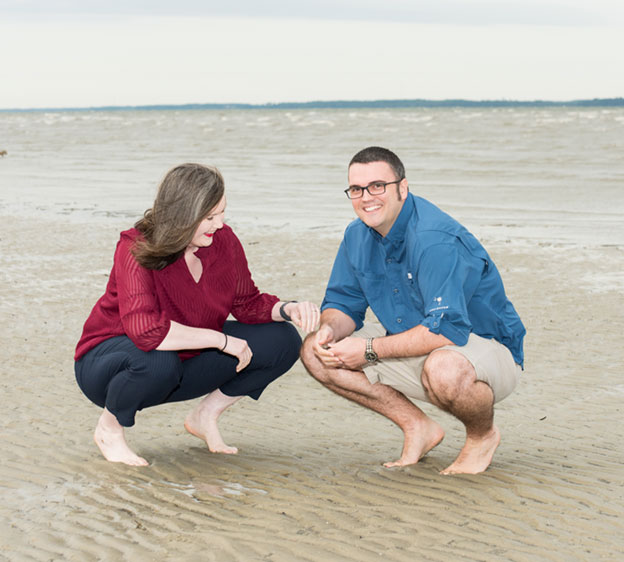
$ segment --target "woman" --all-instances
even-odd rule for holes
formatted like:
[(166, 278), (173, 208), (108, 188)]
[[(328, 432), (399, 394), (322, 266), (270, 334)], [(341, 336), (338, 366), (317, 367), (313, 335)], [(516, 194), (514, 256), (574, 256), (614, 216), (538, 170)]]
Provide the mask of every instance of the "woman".
[[(122, 232), (105, 294), (97, 302), (85, 324), (75, 355), (75, 368), (78, 385), (89, 399), (104, 409), (95, 429), (94, 440), (107, 460), (137, 466), (150, 464), (130, 449), (125, 440), (124, 428), (134, 425), (136, 411), (146, 407), (204, 396), (198, 406), (186, 416), (185, 427), (190, 433), (204, 440), (212, 452), (234, 454), (238, 449), (225, 445), (216, 422), (223, 411), (245, 395), (258, 399), (267, 385), (290, 369), (298, 357), (301, 341), (296, 329), (284, 320), (291, 320), (305, 331), (311, 331), (319, 321), (319, 308), (310, 302), (280, 301), (276, 296), (259, 292), (251, 277), (242, 245), (224, 221), (226, 202), (223, 179), (218, 170), (197, 164), (184, 164), (169, 171), (161, 183), (153, 206), (132, 229)], [(225, 321), (230, 314), (239, 321)]]

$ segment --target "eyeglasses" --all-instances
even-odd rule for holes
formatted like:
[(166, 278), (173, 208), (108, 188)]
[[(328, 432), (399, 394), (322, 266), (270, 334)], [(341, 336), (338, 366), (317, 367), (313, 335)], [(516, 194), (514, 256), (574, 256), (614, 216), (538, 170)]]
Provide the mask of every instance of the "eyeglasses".
[(346, 194), (349, 199), (353, 199), (362, 198), (364, 191), (368, 191), (369, 195), (373, 196), (378, 195), (385, 193), (387, 185), (396, 184), (400, 183), (404, 178), (389, 182), (373, 182), (365, 187), (355, 186), (351, 186), (344, 190)]

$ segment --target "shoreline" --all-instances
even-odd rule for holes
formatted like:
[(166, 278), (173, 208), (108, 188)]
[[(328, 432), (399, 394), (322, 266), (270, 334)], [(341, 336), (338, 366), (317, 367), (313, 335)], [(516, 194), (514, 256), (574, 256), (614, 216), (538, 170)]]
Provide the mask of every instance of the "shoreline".
[(448, 99), (437, 100), (431, 99), (389, 99), (367, 100), (321, 100), (302, 102), (282, 102), (257, 104), (245, 103), (200, 103), (178, 104), (124, 105), (42, 108), (8, 108), (0, 109), (0, 113), (18, 112), (69, 112), (92, 111), (161, 111), (214, 110), (218, 111), (239, 110), (283, 110), (364, 109), (423, 109), (433, 108), (437, 109), (450, 108), (549, 108), (562, 107), (566, 108), (607, 107), (624, 107), (624, 97), (615, 97), (611, 98), (600, 98), (565, 100), (545, 100), (541, 99), (527, 100), (489, 99), (490, 100)]

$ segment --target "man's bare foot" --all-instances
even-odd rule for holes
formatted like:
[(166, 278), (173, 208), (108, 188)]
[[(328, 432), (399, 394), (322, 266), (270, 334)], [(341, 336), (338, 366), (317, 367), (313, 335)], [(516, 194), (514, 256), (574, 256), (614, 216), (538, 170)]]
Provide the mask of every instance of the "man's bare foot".
[(105, 458), (111, 462), (119, 462), (133, 466), (149, 466), (148, 461), (134, 453), (127, 444), (125, 439), (124, 428), (119, 423), (113, 414), (105, 409), (100, 417), (94, 433), (94, 440)]
[(219, 417), (224, 410), (242, 397), (231, 397), (224, 394), (218, 389), (213, 392), (202, 399), (200, 403), (192, 412), (187, 415), (184, 425), (186, 430), (190, 433), (206, 442), (210, 451), (214, 453), (233, 454), (238, 453), (238, 449), (225, 443), (219, 431), (217, 422)]
[(408, 430), (404, 431), (404, 443), (401, 458), (395, 461), (387, 462), (382, 465), (387, 468), (404, 466), (417, 463), (423, 457), (432, 449), (441, 442), (445, 434), (443, 428), (433, 420), (426, 418), (425, 421)]
[(501, 438), (500, 433), (497, 427), (493, 425), (491, 431), (482, 438), (478, 439), (467, 437), (465, 444), (455, 461), (448, 467), (440, 473), (446, 475), (455, 474), (476, 474), (485, 471), (491, 463), (494, 453), (500, 442)]

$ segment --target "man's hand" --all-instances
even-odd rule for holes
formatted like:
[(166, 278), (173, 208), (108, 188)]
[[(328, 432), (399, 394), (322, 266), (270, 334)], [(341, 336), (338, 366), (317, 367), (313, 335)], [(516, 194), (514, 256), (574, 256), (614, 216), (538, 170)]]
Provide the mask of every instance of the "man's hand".
[(358, 337), (347, 337), (336, 343), (329, 344), (329, 349), (341, 367), (353, 370), (361, 370), (361, 367), (367, 363), (364, 357), (366, 349), (366, 339)]
[(336, 368), (341, 367), (341, 361), (338, 359), (330, 348), (331, 345), (336, 343), (333, 329), (328, 324), (322, 324), (314, 337), (313, 348), (314, 352), (317, 357), (325, 367)]

